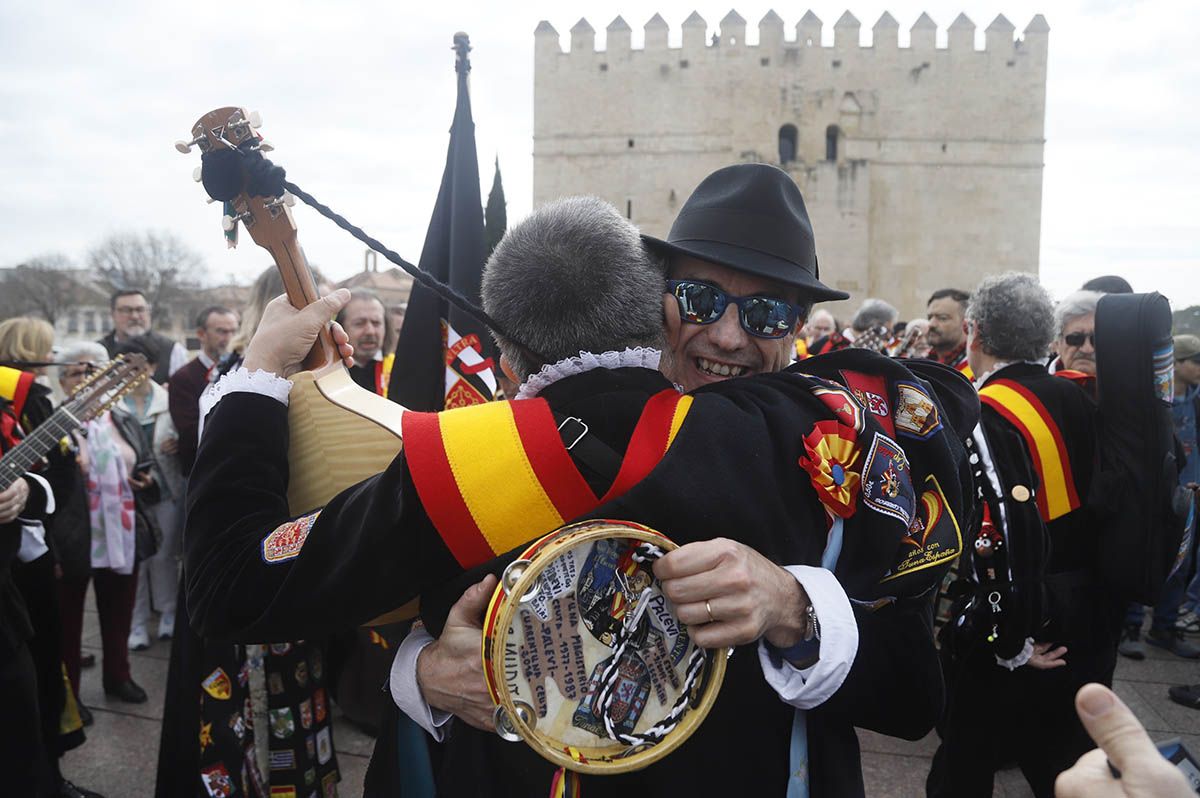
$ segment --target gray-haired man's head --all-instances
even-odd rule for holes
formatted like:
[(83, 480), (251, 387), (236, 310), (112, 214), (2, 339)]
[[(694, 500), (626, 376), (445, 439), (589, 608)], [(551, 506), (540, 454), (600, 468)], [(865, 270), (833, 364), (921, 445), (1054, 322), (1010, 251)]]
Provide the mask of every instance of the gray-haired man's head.
[(1056, 348), (1062, 367), (1094, 375), (1096, 371), (1094, 335), (1096, 309), (1103, 293), (1096, 291), (1080, 290), (1066, 296), (1055, 308), (1055, 323), (1057, 335)]
[(508, 230), (485, 265), (482, 283), (483, 309), (519, 342), (497, 337), (498, 347), (521, 381), (545, 365), (588, 351), (599, 353), (639, 346), (661, 348), (663, 339), (662, 296), (664, 280), (664, 266), (646, 251), (637, 229), (612, 206), (594, 197), (571, 197), (548, 203)]
[(852, 319), (852, 328), (858, 332), (864, 332), (881, 327), (891, 331), (899, 318), (899, 311), (893, 306), (884, 300), (876, 298), (866, 298)]
[(966, 316), (972, 342), (977, 340), (986, 354), (1003, 361), (1037, 360), (1045, 357), (1055, 336), (1053, 302), (1047, 292), (1032, 273), (1008, 272), (985, 278), (971, 296)]

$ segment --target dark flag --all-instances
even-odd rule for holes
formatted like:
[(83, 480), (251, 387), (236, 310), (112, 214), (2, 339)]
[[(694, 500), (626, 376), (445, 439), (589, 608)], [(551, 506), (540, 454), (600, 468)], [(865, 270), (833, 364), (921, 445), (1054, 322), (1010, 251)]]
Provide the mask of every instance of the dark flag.
[[(489, 333), (483, 324), (418, 283), (413, 286), (398, 344), (387, 396), (410, 410), (433, 411), (491, 401), (495, 396), (494, 347)], [(474, 131), (468, 86), (470, 40), (464, 32), (454, 35), (458, 94), (446, 165), (418, 267), (449, 285), (474, 303), (479, 304), (482, 269), (485, 261), (484, 224)]]

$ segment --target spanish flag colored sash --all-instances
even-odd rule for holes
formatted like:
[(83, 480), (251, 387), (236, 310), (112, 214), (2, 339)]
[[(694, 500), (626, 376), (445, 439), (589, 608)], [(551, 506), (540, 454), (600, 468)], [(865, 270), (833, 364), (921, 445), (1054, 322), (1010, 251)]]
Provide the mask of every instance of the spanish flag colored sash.
[(604, 497), (598, 498), (578, 470), (562, 440), (551, 407), (541, 398), (480, 404), (437, 413), (405, 412), (403, 424), (405, 455), (423, 506), (448, 548), (463, 568), (474, 567), (543, 535), (627, 492), (659, 463), (674, 440), (690, 408), (692, 398), (668, 389), (650, 397), (636, 426), (614, 483)]
[(35, 379), (35, 374), (10, 367), (0, 366), (0, 396), (12, 402), (12, 409), (17, 418), (20, 418), (31, 387)]
[(385, 398), (388, 396), (388, 388), (395, 357), (394, 353), (386, 355), (383, 359), (375, 362), (375, 393)]
[(981, 401), (993, 409), (1019, 430), (1030, 451), (1042, 486), (1035, 496), (1041, 518), (1048, 523), (1080, 507), (1070, 463), (1061, 431), (1053, 418), (1036, 395), (1016, 381), (1001, 379), (987, 383), (979, 392)]
[(964, 358), (962, 362), (958, 365), (955, 368), (969, 380), (974, 381), (974, 373), (966, 359)]

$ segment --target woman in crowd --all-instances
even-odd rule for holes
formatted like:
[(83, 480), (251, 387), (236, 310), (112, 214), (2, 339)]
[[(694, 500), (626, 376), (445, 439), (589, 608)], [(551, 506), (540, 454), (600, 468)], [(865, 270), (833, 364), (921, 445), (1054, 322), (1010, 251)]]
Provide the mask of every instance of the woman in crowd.
[[(138, 561), (153, 553), (158, 535), (154, 520), (146, 508), (156, 500), (155, 461), (139, 422), (118, 406), (88, 422), (73, 436), (82, 480), (78, 488), (87, 499), (88, 537), (72, 537), (71, 550), (62, 556), (74, 566), (65, 570), (58, 586), (62, 612), (64, 660), (72, 683), (78, 692), (83, 611), (89, 580), (94, 586), (103, 650), (103, 685), (106, 695), (126, 703), (145, 703), (148, 695), (132, 678), (127, 645), (137, 584)], [(92, 367), (106, 364), (107, 352), (97, 343), (81, 343), (68, 348), (60, 355), (66, 364), (59, 377), (63, 392), (70, 396)], [(83, 546), (87, 549), (86, 569), (80, 561)]]
[[(61, 754), (84, 741), (78, 715), (66, 709), (75, 707), (74, 696), (68, 696), (63, 673), (63, 656), (59, 606), (55, 588), (56, 563), (42, 522), (22, 517), (20, 545), (12, 569), (13, 582), (21, 594), (33, 632), (27, 643), (33, 661), (40, 729), (16, 731), (20, 733), (39, 733), (41, 745), (37, 753), (38, 786), (33, 794), (39, 796), (97, 796), (92, 792), (80, 789), (63, 778), (58, 765)], [(45, 372), (45, 364), (51, 360), (54, 337), (53, 328), (43, 320), (21, 317), (0, 322), (0, 366), (0, 395), (21, 433), (29, 434), (54, 413), (49, 388), (35, 380)], [(48, 512), (57, 504), (62, 485), (68, 482), (74, 465), (70, 453), (62, 447), (50, 451), (43, 474), (51, 493), (42, 509)]]

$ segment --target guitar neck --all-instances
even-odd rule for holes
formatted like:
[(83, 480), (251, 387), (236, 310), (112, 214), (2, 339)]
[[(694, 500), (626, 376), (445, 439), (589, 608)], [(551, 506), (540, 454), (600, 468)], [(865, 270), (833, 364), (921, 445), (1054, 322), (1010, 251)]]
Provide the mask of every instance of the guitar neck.
[(23, 476), (53, 448), (64, 437), (81, 425), (69, 406), (62, 406), (43, 423), (0, 458), (0, 491), (6, 489)]
[[(293, 234), (285, 239), (264, 247), (270, 252), (281, 275), (289, 302), (297, 309), (302, 309), (320, 297), (313, 280), (311, 270), (299, 245), (297, 237)], [(313, 348), (303, 363), (304, 370), (314, 371), (337, 360), (331, 334), (327, 327), (321, 331)]]

